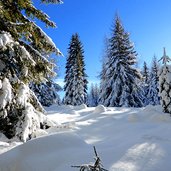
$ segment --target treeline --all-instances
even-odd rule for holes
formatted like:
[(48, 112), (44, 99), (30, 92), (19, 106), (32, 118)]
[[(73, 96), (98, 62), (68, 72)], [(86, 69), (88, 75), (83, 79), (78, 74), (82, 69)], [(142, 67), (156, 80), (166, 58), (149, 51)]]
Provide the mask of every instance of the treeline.
[(134, 48), (134, 46), (129, 37), (129, 33), (126, 32), (121, 23), (120, 19), (117, 15), (115, 19), (110, 38), (106, 38), (105, 45), (106, 48), (102, 63), (102, 69), (100, 75), (100, 85), (91, 85), (89, 92), (87, 92), (87, 83), (88, 85), (87, 76), (85, 72), (84, 54), (83, 47), (79, 39), (78, 34), (73, 35), (70, 44), (69, 43), (68, 56), (66, 66), (65, 85), (64, 89), (65, 91), (65, 95), (63, 103), (67, 105), (79, 105), (85, 103), (89, 106), (97, 106), (99, 103), (105, 106), (120, 107), (124, 106), (127, 107), (142, 107), (148, 105), (156, 105), (160, 104), (159, 90), (158, 88), (159, 82), (159, 78), (158, 74), (159, 70), (159, 64), (155, 56), (152, 61), (152, 64), (149, 69), (145, 61), (143, 67), (141, 70), (135, 67), (137, 62), (137, 53)]

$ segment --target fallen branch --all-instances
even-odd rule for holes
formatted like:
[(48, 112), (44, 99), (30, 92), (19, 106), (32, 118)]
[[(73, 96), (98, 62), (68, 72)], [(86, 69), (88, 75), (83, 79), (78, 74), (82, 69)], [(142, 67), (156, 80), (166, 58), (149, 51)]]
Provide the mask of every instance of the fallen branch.
[(102, 163), (101, 165), (101, 160), (97, 153), (95, 146), (94, 147), (95, 159), (94, 157), (95, 161), (94, 165), (89, 164), (85, 164), (78, 166), (70, 166), (72, 167), (79, 168), (80, 171), (109, 171), (105, 169), (104, 170)]

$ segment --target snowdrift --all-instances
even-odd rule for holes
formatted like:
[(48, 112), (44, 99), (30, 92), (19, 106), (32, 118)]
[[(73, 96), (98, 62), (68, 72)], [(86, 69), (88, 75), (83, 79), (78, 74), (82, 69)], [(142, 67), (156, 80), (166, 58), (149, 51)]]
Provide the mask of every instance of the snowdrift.
[[(87, 157), (89, 159), (91, 156), (89, 152), (90, 151), (91, 152), (90, 148), (84, 141), (79, 138), (79, 136), (72, 133), (57, 133), (59, 134), (55, 134), (39, 138), (32, 140), (5, 153), (1, 154), (0, 159), (0, 171), (33, 171), (37, 171), (42, 170), (40, 171), (61, 170), (70, 170), (71, 166), (71, 165), (76, 164), (83, 162), (83, 159), (81, 162), (81, 158)], [(67, 165), (64, 164), (67, 162)]]
[[(103, 105), (95, 108), (89, 108), (85, 106), (74, 107), (72, 106), (60, 106), (62, 107), (52, 106), (51, 108), (47, 108), (48, 112), (47, 113), (49, 118), (53, 119), (54, 122), (61, 124), (68, 125), (72, 123), (72, 127), (67, 127), (64, 129), (56, 129), (56, 132), (47, 130), (47, 135), (38, 138), (21, 145), (19, 145), (12, 149), (5, 152), (5, 150), (1, 148), (0, 149), (0, 171), (68, 171), (66, 170), (77, 171), (77, 168), (73, 168), (70, 166), (94, 162), (93, 157), (94, 156), (93, 147), (95, 145), (98, 153), (102, 160), (104, 167), (110, 171), (171, 171), (171, 166), (170, 162), (171, 154), (171, 138), (170, 134), (171, 130), (171, 119), (169, 115), (162, 113), (160, 106), (148, 106), (145, 108), (105, 108)], [(8, 144), (7, 140), (1, 141), (4, 139), (0, 139), (0, 148), (3, 143), (4, 147)]]

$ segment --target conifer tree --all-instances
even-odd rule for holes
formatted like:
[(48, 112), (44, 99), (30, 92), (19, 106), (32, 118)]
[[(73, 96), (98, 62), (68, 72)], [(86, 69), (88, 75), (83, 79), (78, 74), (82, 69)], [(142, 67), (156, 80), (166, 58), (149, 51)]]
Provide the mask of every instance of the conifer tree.
[(44, 106), (48, 107), (53, 104), (57, 104), (59, 105), (61, 104), (61, 100), (59, 94), (58, 96), (58, 92), (62, 90), (62, 87), (58, 85), (58, 84), (51, 80), (47, 80), (49, 81), (43, 82), (38, 84), (32, 83), (30, 85), (31, 90), (34, 92), (40, 103)]
[(117, 15), (115, 22), (114, 28), (113, 28), (111, 37), (109, 40), (109, 44), (107, 57), (106, 68), (107, 68), (105, 72), (101, 72), (105, 75), (100, 76), (105, 79), (105, 83), (101, 78), (102, 83), (101, 84), (100, 103), (106, 106), (116, 106), (121, 107), (119, 106), (136, 107), (140, 107), (142, 106), (142, 102), (138, 96), (137, 95), (137, 90), (138, 88), (136, 84), (136, 79), (140, 79), (141, 75), (138, 70), (133, 67), (133, 66), (136, 62), (136, 58), (137, 54), (132, 43), (131, 43), (129, 39), (129, 35), (124, 29), (122, 25), (118, 16)]
[(149, 67), (148, 69), (147, 64), (144, 60), (143, 70), (142, 73), (143, 79), (146, 85), (147, 84), (149, 83)]
[[(56, 47), (51, 39), (43, 32), (41, 28), (36, 25), (34, 21), (34, 17), (40, 20), (50, 27), (55, 27), (55, 24), (51, 21), (50, 21), (48, 16), (40, 10), (36, 9), (36, 8), (31, 0), (24, 0), (26, 1), (18, 0), (4, 0), (0, 2), (0, 87), (1, 91), (0, 98), (0, 131), (4, 133), (9, 139), (15, 136), (19, 138), (20, 140), (25, 141), (35, 136), (37, 129), (43, 128), (47, 124), (48, 120), (43, 114), (44, 110), (38, 100), (34, 93), (30, 90), (29, 85), (30, 82), (41, 82), (48, 78), (54, 76), (53, 68), (54, 64), (48, 61), (47, 57), (44, 55), (48, 56), (52, 53), (60, 54), (60, 51)], [(60, 3), (60, 0), (42, 0), (42, 2), (51, 2)]]
[(108, 59), (109, 49), (109, 38), (105, 37), (104, 42), (104, 47), (103, 54), (101, 62), (102, 63), (101, 67), (101, 71), (99, 75), (100, 80), (99, 95), (99, 99), (98, 101), (102, 103), (103, 100), (101, 100), (105, 98), (105, 94), (103, 94), (103, 89), (104, 91), (103, 87), (104, 89), (107, 79), (106, 81), (107, 77), (106, 79), (105, 74), (107, 70), (107, 66), (106, 64)]
[(171, 66), (167, 64), (167, 63), (171, 61), (171, 60), (166, 54), (166, 52), (164, 48), (164, 53), (162, 58), (159, 60), (162, 60), (163, 66), (161, 68), (159, 72), (159, 91), (161, 99), (161, 103), (163, 110), (163, 112), (168, 113), (170, 113), (171, 115), (171, 97), (170, 99), (171, 93)]
[(159, 78), (158, 74), (159, 70), (159, 65), (157, 63), (157, 59), (154, 55), (152, 62), (152, 65), (149, 79), (150, 81), (149, 80), (149, 85), (147, 97), (149, 100), (149, 104), (154, 105), (159, 105), (160, 103), (159, 90), (158, 86), (159, 88)]
[(97, 106), (98, 105), (99, 95), (99, 89), (97, 84), (93, 85), (95, 84), (91, 84), (90, 91), (88, 95), (88, 106), (93, 107)]
[(71, 41), (69, 45), (67, 62), (66, 65), (66, 73), (64, 83), (65, 81), (64, 92), (65, 90), (64, 104), (69, 105), (80, 105), (87, 102), (87, 86), (88, 82), (87, 80), (87, 76), (85, 72), (84, 53), (82, 44), (77, 33), (72, 35)]
[(147, 68), (147, 63), (144, 61), (142, 73), (143, 78), (142, 81), (141, 88), (142, 92), (139, 93), (142, 93), (143, 98), (142, 101), (143, 101), (143, 105), (145, 106), (149, 105), (150, 102), (148, 101), (150, 100), (148, 96), (150, 81), (150, 74), (148, 66)]

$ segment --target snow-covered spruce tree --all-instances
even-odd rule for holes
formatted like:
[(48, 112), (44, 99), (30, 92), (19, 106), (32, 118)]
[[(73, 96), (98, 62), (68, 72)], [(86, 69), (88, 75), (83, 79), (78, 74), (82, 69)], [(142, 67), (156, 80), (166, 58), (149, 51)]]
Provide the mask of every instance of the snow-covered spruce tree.
[(158, 74), (159, 70), (159, 66), (157, 62), (157, 58), (154, 56), (152, 61), (152, 65), (149, 78), (149, 82), (148, 91), (147, 98), (149, 102), (149, 104), (154, 105), (159, 105), (160, 103), (159, 90), (158, 86), (159, 88), (159, 78)]
[(164, 54), (162, 58), (159, 60), (162, 60), (163, 65), (160, 70), (159, 73), (159, 92), (161, 99), (161, 103), (163, 110), (163, 112), (168, 113), (170, 113), (171, 115), (171, 66), (167, 64), (167, 63), (171, 61), (171, 60), (166, 54), (165, 48), (164, 50)]
[(99, 98), (98, 102), (102, 103), (104, 101), (102, 100), (106, 98), (106, 95), (104, 91), (104, 89), (107, 79), (106, 81), (107, 77), (106, 79), (105, 74), (108, 68), (106, 67), (108, 67), (106, 63), (107, 63), (109, 52), (109, 38), (105, 37), (104, 42), (104, 47), (101, 63), (102, 63), (101, 67), (101, 71), (99, 75), (100, 81), (99, 94)]
[(141, 86), (142, 90), (141, 88), (142, 92), (139, 92), (139, 94), (142, 93), (143, 99), (142, 99), (144, 107), (145, 106), (147, 106), (150, 102), (149, 103), (149, 98), (147, 96), (149, 91), (150, 77), (150, 72), (146, 62), (144, 61), (142, 72), (142, 77), (143, 75)]
[(44, 106), (48, 107), (53, 104), (57, 104), (59, 105), (61, 104), (61, 100), (59, 94), (58, 96), (58, 92), (62, 90), (62, 87), (58, 85), (58, 84), (51, 80), (48, 80), (48, 81), (40, 83), (41, 84), (31, 83), (30, 86), (31, 90), (34, 92), (40, 103)]
[(111, 37), (109, 40), (108, 55), (107, 53), (106, 71), (100, 73), (104, 73), (101, 77), (106, 79), (104, 83), (103, 81), (104, 79), (101, 79), (102, 83), (101, 84), (100, 103), (106, 106), (116, 106), (121, 107), (119, 106), (136, 107), (140, 107), (143, 105), (141, 100), (140, 99), (137, 95), (138, 84), (137, 86), (136, 82), (136, 80), (141, 78), (141, 75), (139, 71), (132, 66), (136, 63), (136, 59), (137, 53), (135, 52), (133, 44), (130, 42), (129, 37), (129, 33), (125, 32), (123, 27), (118, 16), (117, 16), (115, 20), (115, 24), (112, 33)]
[[(36, 18), (40, 20), (50, 27), (55, 27), (55, 24), (51, 21), (49, 19), (47, 15), (34, 7), (32, 0), (19, 1), (13, 0), (9, 1), (7, 0), (5, 1), (0, 1), (0, 92), (0, 131), (4, 133), (8, 138), (17, 137), (21, 140), (25, 141), (35, 136), (36, 130), (45, 126), (47, 122), (47, 118), (41, 113), (44, 111), (41, 105), (32, 90), (30, 90), (29, 85), (30, 82), (42, 82), (46, 78), (53, 76), (54, 74), (53, 70), (54, 64), (48, 61), (42, 54), (49, 54), (54, 53), (58, 54), (60, 53), (50, 38), (34, 23), (33, 19)], [(53, 0), (55, 1), (42, 0), (42, 2), (53, 2), (58, 3), (61, 1)]]
[(64, 91), (65, 91), (64, 104), (69, 105), (75, 105), (73, 106), (84, 104), (82, 103), (86, 103), (87, 99), (87, 86), (88, 82), (87, 80), (87, 76), (85, 72), (85, 68), (84, 57), (83, 53), (84, 53), (82, 44), (77, 33), (75, 34), (73, 34), (71, 40), (70, 44), (69, 44), (67, 61), (66, 66), (66, 73), (64, 81), (65, 82)]
[(99, 95), (99, 88), (97, 84), (93, 85), (95, 84), (91, 84), (90, 91), (88, 94), (88, 106), (93, 107), (97, 106), (98, 105)]
[(149, 68), (147, 67), (147, 63), (144, 61), (142, 73), (143, 79), (146, 85), (147, 84), (149, 83)]

